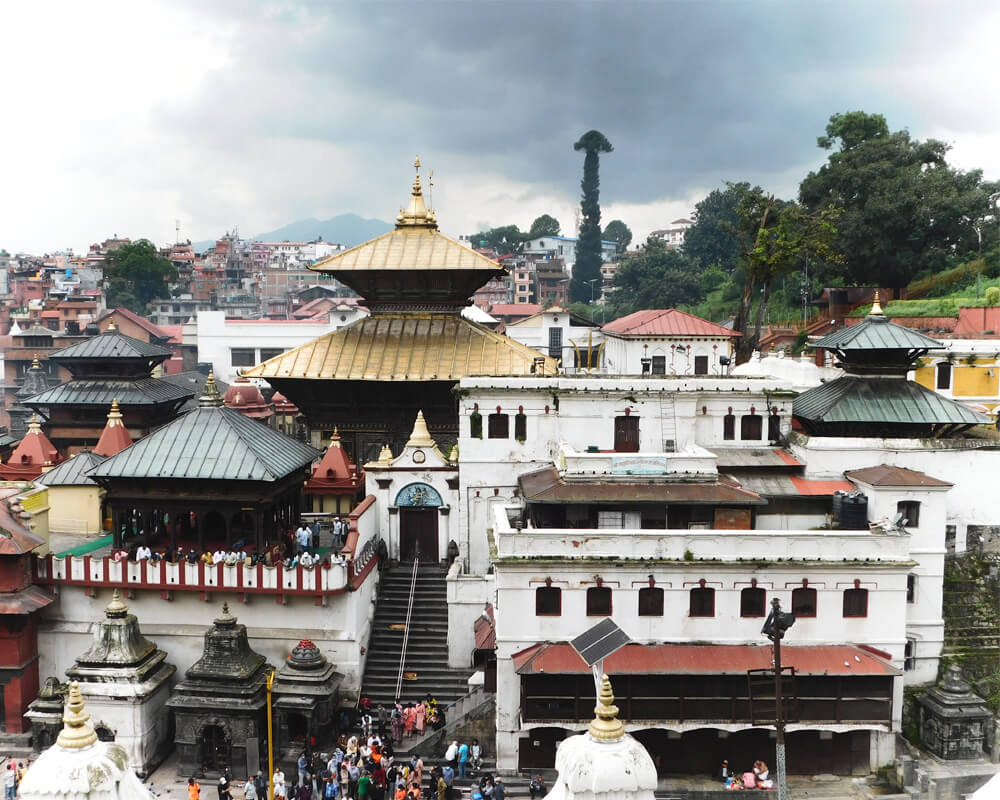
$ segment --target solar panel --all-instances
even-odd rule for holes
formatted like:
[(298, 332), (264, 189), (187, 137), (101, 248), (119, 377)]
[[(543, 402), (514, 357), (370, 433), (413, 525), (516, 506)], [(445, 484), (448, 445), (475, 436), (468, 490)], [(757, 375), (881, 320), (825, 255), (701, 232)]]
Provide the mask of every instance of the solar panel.
[(590, 668), (630, 642), (629, 636), (610, 619), (606, 618), (588, 630), (571, 641), (570, 644)]

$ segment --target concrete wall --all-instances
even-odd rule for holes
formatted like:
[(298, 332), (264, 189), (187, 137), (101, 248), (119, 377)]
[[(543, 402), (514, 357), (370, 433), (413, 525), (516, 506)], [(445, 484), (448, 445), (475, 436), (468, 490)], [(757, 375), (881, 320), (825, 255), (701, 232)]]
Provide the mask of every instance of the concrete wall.
[(486, 605), (494, 602), (495, 597), (494, 576), (490, 574), (486, 576), (463, 574), (461, 561), (457, 560), (452, 564), (447, 577), (448, 626), (448, 644), (449, 666), (456, 668), (467, 668), (471, 666), (475, 640), (474, 627), (477, 619), (484, 613)]
[(719, 356), (733, 357), (733, 337), (726, 336), (710, 337), (680, 336), (652, 336), (620, 337), (610, 333), (606, 333), (604, 366), (609, 373), (620, 375), (640, 375), (642, 371), (642, 358), (664, 357), (666, 375), (695, 375), (695, 356), (705, 356), (708, 360), (708, 376), (720, 377), (727, 371), (719, 362)]
[(101, 507), (102, 490), (94, 484), (89, 486), (57, 486), (48, 488), (49, 516), (49, 530), (55, 532), (81, 534), (98, 534), (102, 532)]

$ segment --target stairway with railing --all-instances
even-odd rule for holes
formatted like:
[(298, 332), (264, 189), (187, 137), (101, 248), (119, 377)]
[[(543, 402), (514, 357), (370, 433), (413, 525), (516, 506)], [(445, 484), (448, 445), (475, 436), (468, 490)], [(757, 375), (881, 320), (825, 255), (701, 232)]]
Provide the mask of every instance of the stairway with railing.
[(443, 704), (454, 702), (468, 693), (467, 681), (472, 669), (452, 669), (448, 664), (448, 616), (445, 568), (438, 563), (415, 562), (396, 565), (385, 573), (381, 580), (361, 691), (376, 707), (383, 702), (388, 708), (398, 697), (403, 703), (420, 701), (429, 693)]

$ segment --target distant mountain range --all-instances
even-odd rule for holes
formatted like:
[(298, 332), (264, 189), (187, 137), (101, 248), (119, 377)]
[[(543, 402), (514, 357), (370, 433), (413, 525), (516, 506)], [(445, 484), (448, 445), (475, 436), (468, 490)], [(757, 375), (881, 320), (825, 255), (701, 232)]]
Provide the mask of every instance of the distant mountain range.
[[(355, 214), (343, 214), (324, 221), (311, 218), (293, 222), (275, 230), (253, 236), (252, 240), (277, 242), (286, 241), (310, 241), (320, 238), (331, 243), (339, 243), (352, 247), (391, 230), (393, 226), (383, 220), (363, 218)], [(215, 244), (215, 239), (192, 243), (194, 250), (200, 254)]]

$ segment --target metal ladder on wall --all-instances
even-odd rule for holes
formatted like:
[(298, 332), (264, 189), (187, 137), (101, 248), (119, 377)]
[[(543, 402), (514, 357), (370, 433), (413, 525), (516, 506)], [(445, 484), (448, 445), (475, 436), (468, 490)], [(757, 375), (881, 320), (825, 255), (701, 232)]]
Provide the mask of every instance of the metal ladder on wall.
[(664, 452), (672, 452), (676, 450), (676, 413), (673, 394), (661, 388), (659, 398), (661, 440)]

